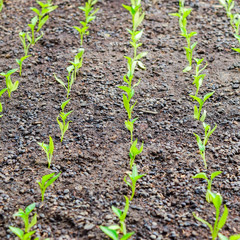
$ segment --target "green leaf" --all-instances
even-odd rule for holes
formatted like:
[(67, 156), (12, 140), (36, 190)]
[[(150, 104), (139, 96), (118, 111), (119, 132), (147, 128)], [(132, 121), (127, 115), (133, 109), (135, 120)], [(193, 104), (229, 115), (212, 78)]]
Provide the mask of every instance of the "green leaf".
[(194, 118), (197, 119), (199, 118), (199, 114), (198, 109), (196, 105), (194, 105)]
[(118, 216), (119, 219), (122, 215), (122, 211), (119, 209), (113, 206), (112, 207), (113, 212)]
[(57, 77), (55, 73), (54, 72), (54, 76), (57, 82), (61, 84), (64, 88), (66, 88), (65, 84), (62, 80)]
[(46, 22), (48, 20), (49, 16), (48, 15), (46, 16), (42, 19), (41, 20), (38, 25), (37, 33), (39, 31)]
[(240, 48), (232, 48), (232, 50), (236, 51), (236, 52), (240, 53)]
[(146, 68), (142, 62), (141, 61), (137, 61), (138, 65), (141, 69), (145, 70)]
[(211, 180), (215, 179), (214, 178), (222, 173), (222, 171), (216, 171), (212, 173), (211, 176)]
[(201, 122), (204, 122), (206, 118), (207, 111), (205, 109), (200, 119)]
[(61, 108), (63, 112), (64, 110), (65, 106), (69, 103), (70, 99), (67, 100), (61, 104)]
[(215, 91), (214, 91), (212, 92), (211, 92), (205, 95), (203, 101), (204, 102), (213, 95)]
[(206, 173), (200, 172), (202, 173), (199, 173), (192, 177), (193, 178), (195, 179), (198, 178), (204, 179), (208, 181), (208, 179)]
[(61, 172), (59, 173), (51, 179), (49, 180), (45, 186), (45, 188), (46, 188), (52, 184), (52, 183), (56, 181), (59, 176), (60, 176)]
[(197, 216), (196, 215), (193, 211), (193, 215), (195, 218), (196, 219), (202, 223), (208, 226), (211, 232), (213, 231), (213, 229), (211, 225), (209, 224), (211, 223), (209, 223), (203, 219)]
[(37, 214), (36, 212), (32, 218), (31, 223), (29, 225), (28, 229), (31, 229), (37, 222)]
[(188, 72), (193, 68), (191, 66), (188, 66), (184, 68), (183, 72), (186, 73), (184, 72)]
[(126, 240), (130, 238), (134, 233), (135, 232), (131, 232), (126, 234), (119, 240)]
[(109, 237), (113, 240), (118, 240), (118, 235), (116, 231), (114, 230), (109, 229), (109, 228), (104, 226), (100, 226), (100, 229)]
[(15, 227), (9, 226), (9, 229), (16, 235), (21, 239), (23, 239), (24, 233), (21, 229)]
[(42, 184), (44, 185), (49, 179), (55, 175), (55, 173), (50, 173), (52, 174), (44, 175), (42, 178)]
[(228, 215), (228, 207), (227, 209), (226, 205), (224, 205), (224, 211), (219, 221), (218, 225), (218, 229), (223, 229), (221, 228), (225, 225)]
[[(220, 233), (219, 232), (218, 236), (220, 239), (221, 240), (228, 240), (228, 238), (223, 235)], [(236, 240), (238, 240), (237, 238)]]
[(229, 240), (240, 240), (240, 234), (236, 234), (238, 235), (234, 235), (230, 236)]
[(141, 53), (137, 55), (136, 60), (138, 60), (144, 57), (149, 53), (145, 52), (141, 52)]
[(32, 212), (35, 207), (35, 203), (34, 203), (30, 204), (30, 205), (26, 207), (25, 212), (28, 216), (31, 212)]

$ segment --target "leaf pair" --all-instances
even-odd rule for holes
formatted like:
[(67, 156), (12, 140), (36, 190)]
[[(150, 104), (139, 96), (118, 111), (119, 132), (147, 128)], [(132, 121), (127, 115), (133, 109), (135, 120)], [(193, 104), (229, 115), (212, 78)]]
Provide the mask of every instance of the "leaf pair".
[(59, 172), (56, 176), (55, 173), (53, 173), (43, 176), (41, 182), (39, 181), (36, 182), (40, 185), (39, 186), (41, 191), (42, 199), (42, 203), (44, 200), (44, 195), (47, 188), (48, 187), (54, 182), (56, 181), (59, 176), (60, 176), (61, 172), (60, 173)]
[[(63, 138), (66, 131), (68, 130), (69, 124), (71, 121), (66, 122), (67, 117), (73, 112), (71, 111), (67, 113), (64, 113), (64, 109), (67, 104), (69, 103), (70, 99), (68, 99), (68, 100), (62, 103), (61, 106), (62, 111), (60, 113), (57, 118), (57, 121), (59, 125), (61, 132), (61, 143), (63, 140)], [(62, 122), (58, 119), (61, 118)]]
[(51, 136), (49, 136), (49, 144), (45, 144), (44, 142), (40, 143), (38, 141), (39, 147), (40, 145), (46, 154), (47, 156), (48, 165), (48, 168), (50, 168), (51, 163), (53, 155), (54, 147), (54, 143)]
[(199, 173), (192, 177), (192, 178), (197, 179), (195, 178), (205, 179), (207, 181), (207, 185), (206, 200), (209, 204), (210, 203), (212, 202), (211, 195), (210, 196), (209, 191), (211, 191), (212, 183), (213, 179), (217, 176), (223, 172), (221, 171), (216, 171), (212, 173), (210, 178), (209, 180), (206, 174), (206, 173), (203, 172)]
[(9, 97), (10, 99), (11, 97), (11, 93), (16, 90), (17, 90), (19, 83), (19, 81), (16, 81), (14, 84), (11, 80), (11, 75), (19, 69), (13, 69), (9, 71), (5, 74), (4, 72), (0, 73), (0, 75), (4, 76), (6, 81), (6, 85)]
[(140, 148), (138, 150), (137, 145), (138, 139), (136, 139), (132, 144), (130, 148), (129, 156), (130, 158), (130, 168), (131, 170), (135, 160), (135, 157), (138, 155), (143, 151), (143, 144), (145, 143), (142, 143)]
[(129, 178), (130, 178), (131, 182), (127, 181), (127, 177), (125, 175), (124, 180), (124, 182), (130, 187), (132, 191), (132, 194), (130, 200), (131, 202), (135, 194), (135, 192), (137, 180), (145, 176), (146, 174), (139, 175), (138, 172), (137, 167), (134, 163), (132, 170), (132, 173), (128, 174)]
[[(197, 214), (193, 213), (193, 216), (199, 221), (204, 224), (208, 226), (211, 232), (213, 240), (216, 240), (219, 232), (222, 229), (226, 222), (228, 215), (228, 209), (225, 204), (223, 213), (221, 217), (220, 216), (220, 211), (222, 203), (222, 197), (219, 193), (215, 194), (208, 190), (208, 193), (216, 210), (216, 213), (215, 222), (213, 226), (205, 220), (195, 215)], [(219, 217), (221, 218), (219, 220)]]

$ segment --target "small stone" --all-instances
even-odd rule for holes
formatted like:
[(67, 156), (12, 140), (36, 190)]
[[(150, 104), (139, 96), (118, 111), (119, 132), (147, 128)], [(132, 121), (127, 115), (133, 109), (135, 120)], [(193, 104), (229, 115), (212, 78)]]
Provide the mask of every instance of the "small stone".
[(94, 224), (90, 223), (89, 223), (84, 226), (84, 230), (90, 230), (94, 228), (96, 226)]

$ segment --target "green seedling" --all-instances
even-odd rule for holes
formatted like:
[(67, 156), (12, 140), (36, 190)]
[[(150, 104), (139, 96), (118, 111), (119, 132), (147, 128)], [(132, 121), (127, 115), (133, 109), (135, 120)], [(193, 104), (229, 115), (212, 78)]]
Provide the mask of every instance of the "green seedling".
[(203, 99), (200, 98), (196, 96), (192, 95), (189, 96), (193, 98), (193, 99), (199, 103), (199, 107), (198, 108), (195, 104), (194, 107), (194, 118), (197, 120), (201, 120), (199, 121), (204, 122), (206, 117), (207, 112), (205, 109), (204, 111), (202, 115), (201, 116), (201, 111), (204, 104), (207, 100), (209, 98), (214, 94), (214, 90), (213, 92), (207, 93), (203, 98)]
[(49, 137), (49, 145), (44, 143), (45, 142), (39, 143), (38, 141), (38, 143), (42, 148), (45, 152), (47, 156), (48, 166), (49, 169), (50, 167), (53, 155), (54, 147), (54, 143), (50, 135)]
[(80, 44), (82, 47), (83, 43), (83, 39), (84, 35), (89, 35), (89, 30), (88, 32), (89, 24), (89, 23), (95, 19), (96, 18), (95, 14), (97, 13), (99, 9), (97, 9), (92, 12), (93, 8), (93, 7), (97, 2), (97, 0), (89, 0), (85, 3), (85, 7), (79, 7), (79, 9), (83, 11), (85, 15), (85, 21), (80, 21), (80, 23), (82, 26), (82, 28), (78, 27), (79, 26), (74, 26), (75, 29), (79, 32), (80, 36)]
[(100, 226), (100, 229), (109, 237), (113, 240), (126, 240), (130, 238), (134, 233), (134, 232), (127, 233), (120, 238), (119, 237), (119, 233), (118, 233), (116, 229), (115, 231), (115, 227), (110, 227)]
[(55, 73), (54, 72), (54, 76), (57, 82), (59, 83), (66, 89), (67, 93), (67, 98), (68, 98), (70, 94), (71, 88), (74, 82), (74, 67), (72, 64), (71, 66), (67, 67), (68, 77), (67, 75), (67, 80), (68, 82), (66, 87), (66, 85), (62, 80), (57, 77)]
[[(6, 90), (7, 92), (7, 88), (3, 89), (0, 91), (0, 98), (4, 93)], [(0, 113), (1, 113), (3, 109), (2, 104), (0, 101)], [(4, 115), (0, 115), (0, 119), (2, 116)]]
[(123, 236), (120, 240), (122, 240), (129, 239), (134, 233), (135, 232), (127, 233), (125, 221), (128, 212), (129, 206), (129, 201), (128, 197), (124, 196), (126, 201), (124, 210), (123, 212), (119, 209), (113, 206), (112, 207), (113, 212), (114, 212), (119, 219), (119, 225), (113, 225), (108, 227), (100, 226), (100, 229), (108, 236), (112, 239), (117, 240), (119, 240), (119, 238), (118, 232), (119, 234), (120, 232)]
[(4, 72), (0, 73), (0, 75), (5, 77), (7, 90), (8, 92), (9, 98), (11, 98), (11, 93), (16, 90), (17, 90), (19, 83), (19, 81), (16, 81), (14, 84), (11, 80), (11, 75), (19, 69), (13, 69), (9, 71), (5, 74)]
[(40, 6), (41, 7), (41, 11), (40, 11), (36, 8), (29, 8), (33, 11), (38, 15), (38, 25), (37, 32), (41, 31), (40, 30), (47, 21), (49, 17), (49, 15), (46, 15), (53, 11), (57, 8), (59, 7), (57, 5), (53, 6), (52, 5), (52, 0), (47, 0), (47, 3), (43, 3), (43, 2), (37, 0), (37, 2)]
[(205, 154), (206, 146), (208, 142), (209, 138), (213, 133), (216, 130), (217, 126), (217, 125), (212, 129), (211, 130), (211, 126), (203, 122), (203, 125), (205, 132), (204, 131), (205, 134), (203, 142), (198, 134), (192, 133), (195, 135), (199, 149), (200, 154), (204, 162), (204, 165), (207, 170), (207, 166)]
[[(64, 109), (67, 104), (69, 103), (70, 99), (69, 99), (61, 104), (61, 108), (62, 110), (57, 118), (57, 121), (59, 125), (61, 132), (61, 143), (63, 140), (63, 138), (66, 131), (68, 130), (69, 124), (71, 121), (66, 122), (67, 117), (73, 112), (71, 111), (67, 113), (64, 113)], [(58, 119), (61, 118), (62, 120), (62, 122)]]
[(139, 118), (136, 118), (132, 120), (126, 120), (125, 123), (126, 128), (130, 131), (131, 137), (131, 144), (133, 141), (133, 137), (134, 125), (135, 121)]
[(135, 159), (136, 156), (140, 154), (143, 150), (143, 143), (142, 143), (140, 148), (138, 150), (137, 145), (137, 140), (138, 142), (137, 138), (132, 144), (130, 148), (129, 157), (130, 155), (130, 168), (131, 170), (134, 163)]
[(80, 48), (78, 54), (74, 57), (74, 61), (70, 61), (70, 62), (74, 68), (74, 81), (76, 80), (76, 76), (78, 71), (82, 66), (83, 59), (84, 49), (82, 48)]
[[(32, 235), (36, 232), (36, 230), (30, 232), (30, 230), (37, 222), (37, 214), (36, 212), (32, 218), (31, 222), (29, 222), (29, 216), (35, 207), (35, 203), (34, 203), (25, 208), (25, 212), (23, 209), (19, 209), (18, 212), (13, 215), (15, 217), (21, 217), (24, 223), (25, 227), (24, 231), (19, 228), (13, 227), (11, 226), (9, 227), (12, 232), (20, 238), (20, 240), (30, 240)], [(39, 239), (37, 238), (35, 238), (35, 240)]]
[(197, 33), (196, 32), (192, 32), (188, 33), (187, 30), (187, 18), (190, 14), (192, 10), (191, 8), (185, 8), (184, 5), (184, 1), (180, 0), (179, 1), (179, 12), (177, 13), (172, 13), (169, 15), (174, 16), (175, 16), (179, 18), (179, 25), (181, 32), (181, 36), (185, 37), (187, 42), (187, 47), (184, 47), (186, 54), (187, 59), (189, 64), (188, 66), (184, 68), (183, 72), (187, 72), (191, 70), (192, 68), (192, 60), (193, 52), (197, 44), (197, 42), (193, 42), (195, 43), (191, 44), (191, 39), (192, 37), (197, 35)]
[(229, 238), (225, 236), (220, 233), (218, 233), (218, 238), (219, 236), (220, 240), (240, 240), (240, 234), (230, 236)]
[(4, 5), (3, 4), (3, 0), (0, 0), (0, 13), (2, 10)]
[(41, 191), (42, 199), (42, 203), (44, 200), (44, 195), (47, 188), (48, 187), (54, 182), (56, 181), (59, 176), (60, 176), (61, 172), (60, 173), (59, 172), (56, 176), (55, 173), (53, 173), (46, 175), (42, 177), (42, 181), (41, 182), (39, 181), (36, 182), (40, 185), (39, 186)]
[(222, 202), (222, 197), (219, 193), (215, 194), (208, 190), (210, 197), (212, 200), (212, 202), (216, 210), (216, 212), (215, 221), (213, 226), (208, 222), (205, 220), (195, 215), (197, 214), (193, 213), (193, 216), (199, 221), (204, 224), (208, 226), (211, 232), (212, 238), (212, 240), (216, 240), (219, 232), (222, 229), (226, 222), (228, 215), (228, 209), (225, 204), (224, 206), (224, 210), (222, 215), (220, 218), (220, 213)]
[(208, 64), (206, 63), (204, 67), (200, 69), (201, 66), (204, 59), (205, 58), (199, 59), (195, 58), (194, 60), (195, 60), (197, 65), (196, 68), (194, 78), (193, 84), (196, 86), (196, 91), (195, 95), (196, 97), (198, 93), (201, 86), (203, 82), (203, 80), (206, 75), (207, 74), (200, 74), (207, 66)]
[(32, 37), (30, 37), (29, 33), (27, 33), (27, 37), (28, 41), (32, 44), (30, 45), (35, 45), (37, 41), (41, 39), (43, 36), (43, 31), (40, 36), (35, 39), (35, 27), (38, 21), (38, 16), (36, 16), (31, 19), (31, 24), (28, 24), (29, 28), (30, 26)]
[(28, 55), (26, 56), (25, 56), (20, 59), (16, 59), (16, 61), (19, 66), (19, 75), (21, 76), (22, 71), (22, 67), (23, 61), (27, 59), (27, 58), (31, 56), (32, 55)]
[(132, 170), (132, 174), (128, 174), (129, 178), (130, 178), (131, 182), (127, 181), (127, 177), (125, 175), (124, 179), (125, 183), (130, 187), (132, 191), (132, 194), (130, 200), (131, 202), (135, 194), (135, 192), (137, 180), (147, 175), (145, 174), (139, 175), (138, 172), (137, 167), (134, 163)]
[(195, 178), (205, 179), (207, 181), (207, 185), (206, 200), (209, 204), (210, 203), (212, 202), (211, 195), (208, 193), (211, 192), (212, 182), (215, 177), (222, 173), (222, 171), (215, 171), (217, 172), (213, 172), (211, 175), (210, 179), (209, 180), (206, 174), (207, 173), (200, 172), (202, 173), (199, 173), (192, 177), (192, 178), (197, 179)]
[(24, 53), (26, 57), (28, 54), (29, 48), (31, 45), (31, 39), (28, 35), (27, 39), (27, 41), (29, 37), (30, 39), (30, 40), (28, 44), (26, 42), (26, 37), (28, 33), (22, 32), (20, 32), (19, 35), (19, 37), (22, 43), (24, 49)]

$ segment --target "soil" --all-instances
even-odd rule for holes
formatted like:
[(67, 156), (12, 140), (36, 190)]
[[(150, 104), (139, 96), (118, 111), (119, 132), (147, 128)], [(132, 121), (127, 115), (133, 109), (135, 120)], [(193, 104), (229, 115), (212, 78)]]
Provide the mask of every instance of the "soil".
[[(60, 133), (56, 118), (59, 113), (61, 104), (66, 98), (65, 90), (54, 80), (53, 73), (65, 80), (67, 63), (73, 58), (79, 47), (79, 36), (72, 26), (78, 26), (83, 17), (78, 7), (84, 3), (76, 0), (55, 1), (59, 8), (51, 13), (48, 22), (43, 28), (44, 36), (30, 51), (31, 57), (24, 62), (22, 78), (16, 73), (12, 75), (12, 80), (20, 82), (18, 90), (12, 93), (12, 100), (5, 93), (1, 99), (4, 108), (1, 120), (0, 150), (0, 239), (15, 239), (8, 226), (23, 227), (19, 218), (13, 218), (14, 213), (34, 202), (38, 213), (37, 234), (42, 239), (107, 239), (97, 226), (117, 223), (117, 219), (112, 212), (111, 206), (124, 208), (124, 195), (130, 195), (130, 190), (123, 181), (125, 173), (129, 171), (129, 134), (124, 125), (126, 114), (122, 104), (122, 91), (116, 87), (123, 84), (122, 78), (126, 71), (126, 61), (123, 56), (132, 54), (127, 29), (131, 27), (131, 18), (128, 12), (121, 7), (122, 3), (129, 4), (128, 0), (99, 0), (97, 18), (91, 23), (89, 36), (84, 39), (85, 52), (83, 65), (71, 92), (71, 101), (66, 110), (74, 110), (70, 117), (71, 122), (62, 144), (59, 139)], [(239, 55), (230, 49), (239, 45), (234, 38), (224, 10), (217, 1), (206, 0), (186, 1), (186, 6), (190, 6), (193, 10), (188, 20), (188, 29), (199, 33), (194, 39), (198, 41), (194, 57), (203, 58), (210, 63), (205, 71), (206, 75), (200, 94), (216, 91), (206, 105), (208, 123), (218, 125), (217, 129), (211, 137), (207, 149), (208, 172), (204, 170), (193, 132), (203, 135), (202, 126), (193, 119), (193, 103), (188, 94), (194, 93), (193, 78), (190, 73), (183, 74), (182, 70), (187, 64), (183, 48), (186, 44), (184, 38), (180, 36), (177, 18), (168, 15), (178, 10), (178, 0), (158, 1), (154, 4), (149, 0), (143, 0), (143, 6), (146, 16), (143, 24), (144, 32), (141, 50), (149, 52), (144, 61), (147, 71), (137, 71), (136, 76), (142, 80), (133, 97), (138, 101), (134, 114), (138, 118), (134, 135), (140, 141), (144, 141), (144, 151), (136, 159), (139, 172), (148, 174), (139, 181), (134, 199), (131, 203), (126, 223), (129, 231), (135, 231), (134, 239), (189, 239), (194, 240), (211, 239), (208, 228), (194, 219), (192, 211), (213, 223), (215, 208), (205, 202), (206, 182), (200, 180), (192, 179), (193, 175), (201, 171), (208, 173), (219, 170), (224, 172), (213, 181), (213, 191), (220, 192), (229, 210), (229, 216), (222, 233), (228, 236), (240, 232), (240, 104)], [(23, 51), (18, 35), (20, 31), (28, 29), (27, 25), (34, 14), (29, 8), (38, 5), (33, 1), (7, 0), (0, 16), (0, 72), (5, 72), (17, 67), (15, 59), (23, 56)], [(63, 172), (53, 186), (46, 190), (44, 204), (41, 204), (40, 191), (36, 181), (46, 174), (59, 171)], [(49, 134), (53, 137), (55, 148), (51, 169), (47, 168), (46, 156), (36, 142), (48, 142)], [(1, 77), (1, 88), (5, 88), (5, 80)]]

